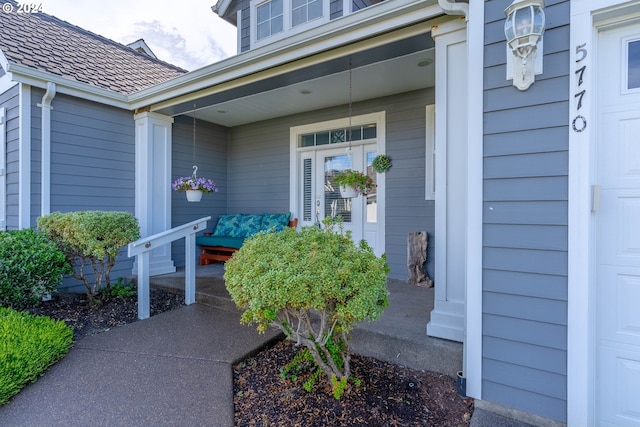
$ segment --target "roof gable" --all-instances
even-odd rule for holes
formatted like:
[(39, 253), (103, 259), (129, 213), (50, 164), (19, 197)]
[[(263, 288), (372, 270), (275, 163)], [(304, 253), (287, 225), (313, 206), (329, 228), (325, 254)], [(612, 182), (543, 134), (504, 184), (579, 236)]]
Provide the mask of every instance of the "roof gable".
[(133, 49), (70, 24), (55, 17), (42, 13), (27, 14), (9, 13), (0, 13), (0, 50), (4, 55), (9, 64), (18, 64), (80, 82), (123, 94), (129, 94), (155, 85), (186, 73), (188, 71), (138, 52)]

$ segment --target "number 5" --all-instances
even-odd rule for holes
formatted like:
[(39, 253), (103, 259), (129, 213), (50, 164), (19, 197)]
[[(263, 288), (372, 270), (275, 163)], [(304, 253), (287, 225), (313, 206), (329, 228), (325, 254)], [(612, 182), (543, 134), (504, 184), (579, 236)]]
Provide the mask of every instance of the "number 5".
[(587, 50), (585, 49), (586, 43), (583, 43), (583, 44), (576, 46), (576, 55), (580, 55), (582, 56), (578, 59), (576, 59), (576, 62), (580, 62), (584, 60), (587, 56)]

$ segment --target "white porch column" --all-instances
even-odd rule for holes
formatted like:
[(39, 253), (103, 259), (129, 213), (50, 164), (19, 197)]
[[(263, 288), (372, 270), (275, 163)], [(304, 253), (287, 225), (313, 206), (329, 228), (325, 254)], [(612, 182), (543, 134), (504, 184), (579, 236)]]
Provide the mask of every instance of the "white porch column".
[[(139, 221), (142, 237), (146, 237), (171, 229), (171, 163), (172, 129), (173, 118), (155, 113), (146, 112), (134, 115), (135, 123), (135, 167), (136, 171), (135, 196), (135, 214)], [(149, 267), (149, 276), (175, 272), (176, 268), (171, 257), (171, 245), (167, 244), (150, 252)], [(137, 274), (137, 265), (134, 265), (133, 274)]]
[(465, 19), (461, 18), (444, 23), (433, 28), (432, 35), (435, 41), (436, 67), (436, 118), (435, 135), (436, 167), (435, 238), (435, 288), (434, 307), (427, 328), (427, 335), (461, 342), (464, 341), (465, 311), (467, 224), (467, 85), (468, 78)]

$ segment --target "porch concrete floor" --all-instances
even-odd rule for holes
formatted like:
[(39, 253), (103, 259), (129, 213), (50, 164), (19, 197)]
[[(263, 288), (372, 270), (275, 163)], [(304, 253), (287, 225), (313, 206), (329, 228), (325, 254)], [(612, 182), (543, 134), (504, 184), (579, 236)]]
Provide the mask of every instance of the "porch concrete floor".
[[(446, 374), (455, 378), (458, 371), (462, 369), (462, 347), (461, 343), (426, 336), (426, 328), (434, 302), (434, 289), (417, 287), (398, 280), (389, 280), (388, 287), (390, 293), (389, 304), (378, 321), (361, 323), (351, 334), (351, 347), (353, 352), (419, 370), (427, 370)], [(196, 266), (196, 302), (229, 311), (237, 310), (226, 289), (223, 277), (225, 264), (212, 264), (205, 266)], [(176, 292), (184, 293), (184, 270), (174, 273), (150, 277), (150, 285), (167, 289)]]

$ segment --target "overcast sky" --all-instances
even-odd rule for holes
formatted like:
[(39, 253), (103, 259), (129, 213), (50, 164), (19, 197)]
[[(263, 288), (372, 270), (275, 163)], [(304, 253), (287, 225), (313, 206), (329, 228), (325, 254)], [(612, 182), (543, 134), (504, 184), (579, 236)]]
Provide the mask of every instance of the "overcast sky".
[(158, 58), (191, 71), (236, 54), (237, 49), (236, 28), (225, 21), (212, 11), (211, 7), (218, 0), (41, 0), (42, 11), (85, 29), (123, 44), (127, 44), (142, 38)]

